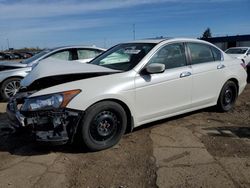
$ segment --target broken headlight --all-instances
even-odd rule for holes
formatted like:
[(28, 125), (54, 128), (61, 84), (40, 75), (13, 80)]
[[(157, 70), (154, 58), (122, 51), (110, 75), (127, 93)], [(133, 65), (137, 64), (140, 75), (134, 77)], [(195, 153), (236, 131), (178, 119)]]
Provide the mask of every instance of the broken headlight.
[(46, 110), (50, 110), (55, 109), (62, 108), (66, 107), (69, 102), (78, 94), (82, 91), (79, 90), (70, 90), (72, 91), (67, 91), (59, 93), (52, 94), (35, 97), (27, 98), (21, 108), (22, 111), (33, 111)]

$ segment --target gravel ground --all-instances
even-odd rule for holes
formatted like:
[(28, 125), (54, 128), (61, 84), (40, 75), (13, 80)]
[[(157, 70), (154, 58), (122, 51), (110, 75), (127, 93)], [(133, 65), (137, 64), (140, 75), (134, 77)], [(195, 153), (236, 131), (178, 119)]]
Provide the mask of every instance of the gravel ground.
[(239, 97), (235, 108), (230, 113), (218, 113), (211, 109), (207, 109), (164, 120), (143, 126), (135, 131), (124, 136), (120, 143), (116, 146), (110, 149), (104, 151), (92, 153), (85, 152), (72, 146), (63, 146), (59, 147), (45, 146), (40, 146), (30, 141), (28, 133), (8, 134), (10, 130), (8, 124), (5, 112), (6, 104), (0, 102), (0, 187), (241, 187), (250, 187), (250, 96), (250, 85), (249, 83), (243, 94)]

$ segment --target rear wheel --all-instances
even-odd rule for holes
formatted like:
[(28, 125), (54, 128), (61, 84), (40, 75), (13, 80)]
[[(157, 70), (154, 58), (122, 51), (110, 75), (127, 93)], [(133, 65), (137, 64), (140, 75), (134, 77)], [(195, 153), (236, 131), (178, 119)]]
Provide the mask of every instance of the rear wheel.
[(221, 91), (217, 104), (218, 109), (223, 112), (226, 112), (232, 109), (236, 101), (238, 95), (238, 91), (237, 86), (234, 81), (227, 81), (224, 85)]
[(20, 87), (20, 84), (21, 78), (11, 78), (6, 80), (2, 83), (1, 88), (1, 96), (5, 101), (9, 100), (9, 98), (13, 97), (18, 91)]
[(126, 113), (122, 106), (117, 103), (110, 101), (105, 101), (96, 104), (92, 106), (87, 110), (85, 115), (81, 123), (81, 137), (85, 145), (88, 149), (92, 151), (96, 151), (105, 149), (109, 148), (118, 143), (122, 136), (125, 132), (127, 123), (127, 118)]

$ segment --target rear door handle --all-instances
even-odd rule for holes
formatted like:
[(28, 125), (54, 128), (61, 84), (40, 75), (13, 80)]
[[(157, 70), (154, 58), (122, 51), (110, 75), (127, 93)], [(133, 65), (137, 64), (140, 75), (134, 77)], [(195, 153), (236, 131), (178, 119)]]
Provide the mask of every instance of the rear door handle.
[(221, 64), (217, 66), (217, 69), (221, 69), (225, 68), (225, 65)]
[(180, 74), (180, 78), (191, 76), (191, 72), (183, 72)]

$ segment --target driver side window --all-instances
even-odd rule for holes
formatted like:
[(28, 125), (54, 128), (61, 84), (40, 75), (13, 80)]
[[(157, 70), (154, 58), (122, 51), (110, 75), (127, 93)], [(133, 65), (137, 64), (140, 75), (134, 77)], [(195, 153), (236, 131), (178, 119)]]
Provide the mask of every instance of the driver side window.
[(165, 46), (158, 51), (154, 55), (151, 59), (150, 58), (149, 64), (157, 63), (164, 64), (166, 69), (170, 69), (179, 67), (186, 66), (187, 65), (185, 53), (185, 48), (183, 44), (184, 43), (176, 43), (174, 44), (170, 44)]
[(64, 50), (66, 51), (60, 51), (55, 53), (50, 56), (50, 57), (55, 58), (61, 60), (66, 60), (67, 61), (72, 60), (71, 54), (69, 50)]

